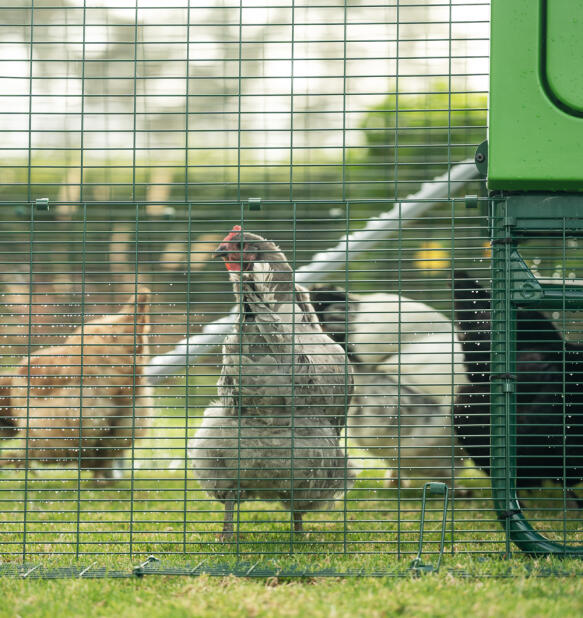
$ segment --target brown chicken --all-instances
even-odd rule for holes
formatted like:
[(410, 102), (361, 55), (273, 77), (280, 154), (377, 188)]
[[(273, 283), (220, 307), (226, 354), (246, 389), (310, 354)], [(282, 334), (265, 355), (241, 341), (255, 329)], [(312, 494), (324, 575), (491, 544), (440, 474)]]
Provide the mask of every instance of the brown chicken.
[(2, 454), (1, 467), (29, 467), (32, 461), (55, 465), (80, 464), (81, 468), (92, 470), (96, 479), (109, 480), (114, 478), (116, 462), (132, 444), (134, 439), (142, 436), (148, 427), (151, 413), (151, 389), (144, 374), (147, 362), (149, 325), (148, 318), (149, 289), (141, 286), (136, 297), (130, 298), (117, 314), (103, 316), (78, 327), (61, 345), (42, 349), (22, 361), (11, 374), (0, 377), (0, 437), (24, 437), (28, 447)]

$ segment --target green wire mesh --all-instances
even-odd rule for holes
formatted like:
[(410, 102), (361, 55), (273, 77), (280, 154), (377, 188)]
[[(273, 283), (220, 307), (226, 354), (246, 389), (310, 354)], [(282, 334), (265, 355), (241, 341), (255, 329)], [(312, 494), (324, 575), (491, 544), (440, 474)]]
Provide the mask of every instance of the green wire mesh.
[[(489, 3), (485, 1), (280, 1), (125, 3), (37, 0), (4, 6), (1, 13), (0, 192), (1, 377), (0, 574), (22, 577), (125, 577), (152, 573), (260, 576), (404, 575), (418, 551), (436, 560), (444, 538), (445, 558), (460, 555), (480, 559), (508, 552), (507, 535), (494, 510), (489, 479), (456, 440), (455, 398), (467, 378), (454, 328), (454, 270), (465, 270), (489, 289), (490, 248), (484, 183), (473, 174), (473, 155), (486, 133)], [(359, 437), (345, 430), (338, 440), (352, 460), (357, 482), (332, 509), (305, 514), (304, 535), (294, 534), (290, 514), (275, 500), (244, 501), (235, 512), (236, 538), (222, 542), (223, 505), (204, 492), (194, 475), (189, 446), (215, 397), (223, 360), (218, 346), (184, 346), (185, 337), (203, 335), (237, 303), (224, 266), (210, 257), (234, 224), (277, 243), (312, 292), (323, 328), (347, 345), (346, 365), (357, 371), (361, 413), (370, 417)], [(578, 542), (580, 518), (563, 489), (551, 480), (527, 495), (531, 522), (543, 532)], [(577, 278), (580, 254), (569, 238), (529, 240), (527, 259), (542, 277)], [(359, 253), (336, 255), (325, 279), (316, 274), (325, 259), (320, 252), (347, 242), (377, 219), (391, 231), (360, 246)], [(422, 549), (419, 544), (423, 484), (434, 479), (448, 482), (450, 501), (443, 535), (441, 502), (427, 501)], [(576, 316), (560, 311), (553, 322), (576, 339)], [(478, 195), (475, 209), (466, 208), (464, 194)], [(488, 445), (482, 426), (469, 432)], [(493, 571), (505, 577), (513, 570), (506, 565)]]
[[(552, 211), (541, 208), (542, 196), (505, 196), (492, 201), (493, 252), (492, 305), (493, 338), (492, 343), (492, 461), (493, 495), (498, 513), (507, 533), (507, 552), (511, 551), (510, 542), (532, 555), (581, 556), (579, 505), (575, 488), (579, 483), (581, 447), (580, 385), (581, 353), (577, 316), (583, 305), (583, 294), (575, 276), (583, 206), (579, 196), (545, 196), (553, 202)], [(561, 248), (562, 254), (552, 278), (543, 278), (538, 270), (538, 259), (523, 259), (532, 249), (527, 243), (534, 238), (535, 247), (554, 244)], [(562, 491), (542, 490), (545, 502), (527, 495), (529, 489), (543, 486), (546, 479)], [(569, 267), (574, 269), (566, 275), (563, 269)], [(533, 510), (540, 511), (532, 518)]]

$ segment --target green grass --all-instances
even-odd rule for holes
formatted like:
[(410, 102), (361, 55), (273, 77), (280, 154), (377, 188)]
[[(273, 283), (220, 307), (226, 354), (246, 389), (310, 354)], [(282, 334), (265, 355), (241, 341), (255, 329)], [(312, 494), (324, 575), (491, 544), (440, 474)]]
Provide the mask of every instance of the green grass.
[(253, 580), (230, 577), (214, 578), (204, 575), (198, 578), (162, 577), (124, 580), (51, 580), (27, 581), (0, 578), (0, 592), (2, 599), (1, 616), (53, 617), (76, 616), (110, 617), (115, 616), (181, 617), (186, 616), (214, 617), (221, 616), (302, 616), (319, 617), (362, 616), (368, 618), (395, 616), (425, 616), (454, 618), (511, 616), (515, 618), (545, 616), (545, 618), (579, 616), (583, 613), (583, 578), (541, 579), (531, 578), (467, 580), (444, 573), (419, 579), (362, 578), (306, 580)]
[[(384, 489), (382, 462), (364, 458), (364, 452), (352, 451), (364, 469), (345, 503), (333, 510), (306, 515), (306, 535), (292, 535), (288, 513), (267, 502), (248, 502), (241, 507), (239, 542), (219, 543), (223, 507), (200, 490), (185, 462), (184, 385), (178, 384), (158, 390), (157, 418), (148, 438), (136, 444), (137, 467), (112, 487), (96, 487), (89, 474), (71, 469), (43, 469), (27, 473), (7, 470), (0, 472), (0, 550), (4, 567), (22, 565), (22, 545), (26, 539), (27, 566), (109, 568), (128, 573), (151, 553), (158, 557), (161, 570), (188, 566), (222, 573), (244, 562), (258, 575), (263, 569), (334, 573), (386, 573), (392, 577), (246, 578), (203, 575), (196, 577), (146, 576), (142, 578), (49, 580), (0, 577), (0, 616), (54, 616), (57, 605), (64, 616), (92, 615), (209, 616), (249, 615), (372, 616), (411, 615), (421, 616), (580, 615), (583, 602), (580, 578), (534, 578), (552, 572), (581, 572), (578, 561), (533, 560), (516, 554), (511, 560), (504, 560), (505, 540), (489, 499), (486, 479), (469, 466), (462, 486), (473, 489), (472, 497), (456, 499), (449, 511), (444, 561), (440, 573), (414, 579), (407, 570), (417, 550), (420, 508), (420, 489)], [(201, 406), (190, 410), (188, 434), (193, 435), (216, 378), (197, 374), (191, 384), (191, 402)], [(439, 538), (440, 501), (430, 503), (423, 560), (434, 564)], [(550, 508), (553, 502), (537, 500), (537, 510), (530, 513), (537, 527), (560, 539), (562, 521)], [(583, 541), (579, 518), (566, 521), (570, 542)], [(27, 500), (26, 532), (23, 525), (25, 491)]]

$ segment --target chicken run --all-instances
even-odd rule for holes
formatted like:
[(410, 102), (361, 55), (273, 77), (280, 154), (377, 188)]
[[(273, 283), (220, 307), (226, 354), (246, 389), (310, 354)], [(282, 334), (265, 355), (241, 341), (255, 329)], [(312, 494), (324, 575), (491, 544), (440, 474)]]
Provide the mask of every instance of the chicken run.
[(501, 201), (519, 197), (486, 191), (490, 2), (242, 2), (123, 7), (68, 1), (6, 9), (6, 86), (0, 94), (2, 176), (0, 180), (0, 573), (60, 575), (60, 568), (78, 558), (80, 576), (139, 557), (138, 573), (290, 575), (382, 574), (431, 569), (446, 555), (507, 556), (518, 547), (533, 554), (578, 553), (583, 537), (583, 368), (581, 207), (557, 208), (552, 223), (539, 207), (517, 205), (517, 218), (499, 214)]
[[(493, 552), (504, 546), (504, 533), (490, 501), (490, 303), (487, 247), (481, 217), (467, 217), (469, 250), (457, 258), (468, 270), (448, 267), (425, 271), (426, 291), (411, 286), (405, 295), (406, 273), (433, 254), (413, 248), (393, 254), (390, 243), (400, 243), (399, 233), (419, 237), (431, 228), (434, 234), (440, 219), (400, 222), (396, 234), (387, 215), (353, 230), (314, 261), (301, 245), (299, 229), (312, 230), (314, 219), (294, 221), (291, 237), (281, 233), (281, 223), (265, 222), (263, 212), (243, 211), (242, 222), (224, 226), (222, 235), (203, 231), (204, 243), (190, 239), (197, 259), (202, 256), (212, 294), (209, 300), (203, 285), (190, 291), (190, 306), (206, 306), (205, 315), (230, 316), (200, 324), (190, 308), (183, 316), (186, 333), (199, 323), (202, 331), (176, 348), (176, 336), (164, 332), (176, 322), (174, 293), (165, 298), (144, 276), (103, 293), (89, 281), (74, 314), (57, 316), (61, 327), (72, 334), (47, 334), (45, 323), (66, 292), (79, 299), (75, 291), (35, 280), (36, 297), (11, 292), (11, 317), (38, 316), (19, 328), (30, 352), (7, 364), (1, 379), (2, 483), (13, 505), (5, 510), (16, 523), (24, 491), (28, 502), (26, 538), (17, 522), (9, 537), (14, 552), (52, 552), (94, 554), (129, 551), (128, 530), (133, 553), (219, 555), (331, 554), (369, 557), (371, 553), (415, 555), (419, 532), (422, 488), (448, 486), (446, 540), (462, 552)], [(576, 530), (582, 500), (577, 487), (581, 480), (579, 414), (582, 404), (578, 381), (581, 344), (564, 338), (559, 315), (524, 309), (517, 314), (518, 406), (516, 483), (521, 507), (543, 534), (558, 538), (565, 520)], [(310, 268), (326, 262), (329, 272), (338, 269), (338, 247), (349, 242), (366, 284), (369, 270), (399, 261), (397, 281), (383, 281), (386, 291), (355, 291), (351, 285), (347, 269), (325, 284)], [(440, 552), (442, 493), (429, 500), (424, 552)], [(204, 337), (214, 328), (227, 333), (219, 352)], [(165, 373), (184, 365), (184, 376), (161, 382)], [(561, 317), (568, 333), (574, 333), (573, 312)], [(477, 543), (470, 535), (477, 529), (488, 537)], [(541, 254), (540, 242), (523, 250)], [(37, 233), (52, 222), (38, 219)], [(169, 351), (155, 357), (152, 348)], [(565, 406), (569, 425), (562, 426)], [(272, 228), (261, 235), (251, 230)]]

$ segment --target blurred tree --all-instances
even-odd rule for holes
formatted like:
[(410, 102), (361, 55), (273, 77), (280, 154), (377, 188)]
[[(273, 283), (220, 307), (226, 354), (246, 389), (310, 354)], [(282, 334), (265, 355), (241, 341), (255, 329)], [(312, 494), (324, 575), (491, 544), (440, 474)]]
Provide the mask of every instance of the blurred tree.
[(451, 164), (473, 157), (476, 146), (486, 137), (487, 99), (484, 93), (456, 92), (449, 93), (447, 84), (436, 83), (429, 93), (389, 95), (365, 116), (360, 126), (364, 136), (365, 147), (349, 150), (347, 174), (351, 192), (363, 193), (362, 185), (366, 185), (366, 197), (394, 199), (413, 192), (423, 183), (446, 171)]

